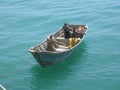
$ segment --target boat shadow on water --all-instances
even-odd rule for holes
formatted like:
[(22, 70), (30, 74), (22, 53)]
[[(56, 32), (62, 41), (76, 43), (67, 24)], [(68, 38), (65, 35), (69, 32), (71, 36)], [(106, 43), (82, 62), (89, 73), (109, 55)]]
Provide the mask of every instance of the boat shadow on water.
[(73, 68), (75, 65), (79, 63), (79, 66), (81, 62), (82, 64), (81, 60), (84, 55), (86, 52), (86, 46), (84, 40), (74, 53), (69, 56), (69, 58), (68, 58), (64, 61), (58, 64), (51, 66), (47, 68), (40, 68), (40, 66), (39, 65), (35, 65), (35, 66), (31, 68), (31, 75), (32, 73), (31, 81), (32, 89), (33, 89), (37, 90), (41, 88), (41, 90), (47, 89), (51, 89), (49, 90), (53, 89), (53, 88), (61, 83), (68, 77), (72, 74), (75, 74), (73, 73), (75, 68)]

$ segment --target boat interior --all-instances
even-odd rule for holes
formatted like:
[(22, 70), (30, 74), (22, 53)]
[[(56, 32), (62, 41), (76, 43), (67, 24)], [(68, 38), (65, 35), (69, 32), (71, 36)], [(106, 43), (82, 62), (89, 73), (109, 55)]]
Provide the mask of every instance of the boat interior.
[[(34, 50), (33, 52), (62, 52), (62, 51), (65, 51), (69, 49), (69, 39), (64, 39), (64, 38), (57, 38), (56, 41), (48, 42), (47, 40), (41, 44), (35, 47), (34, 47), (34, 49), (31, 50)], [(57, 41), (57, 42), (56, 41)]]
[[(71, 48), (70, 45), (70, 39), (65, 39), (64, 36), (64, 30), (62, 29), (61, 28), (58, 32), (52, 35), (52, 37), (51, 39), (49, 35), (48, 37), (44, 42), (37, 46), (30, 49), (30, 51), (34, 53), (34, 52), (38, 53), (39, 52), (63, 52), (70, 49)], [(78, 32), (83, 34), (81, 35), (84, 35), (87, 29), (86, 25), (71, 25), (69, 26), (72, 30), (73, 28), (77, 30), (75, 31), (80, 31)], [(82, 36), (81, 36), (77, 38), (77, 42), (72, 46), (73, 48), (76, 44), (77, 46), (77, 43), (79, 43), (81, 40), (83, 36)]]

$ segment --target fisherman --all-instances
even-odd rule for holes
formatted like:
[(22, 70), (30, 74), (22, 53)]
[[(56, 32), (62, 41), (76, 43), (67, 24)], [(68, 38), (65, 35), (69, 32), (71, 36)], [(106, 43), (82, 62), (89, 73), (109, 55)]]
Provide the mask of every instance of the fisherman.
[(87, 29), (83, 26), (79, 26), (77, 30), (78, 34), (78, 37), (82, 38), (83, 36), (84, 34), (85, 36), (84, 29)]
[(77, 37), (78, 34), (74, 28), (73, 31), (73, 32), (69, 41), (69, 48), (72, 48), (78, 41), (78, 35)]
[(71, 33), (71, 37), (73, 38), (77, 38), (77, 34), (78, 34), (74, 28), (72, 35)]
[(47, 50), (50, 51), (56, 51), (57, 49), (61, 50), (59, 49), (64, 50), (68, 49), (69, 48), (63, 45), (64, 43), (57, 41), (55, 37), (53, 35), (49, 35), (51, 36), (48, 36), (47, 41)]
[(47, 50), (50, 51), (55, 51), (55, 47), (57, 47), (55, 43), (56, 40), (55, 39), (53, 36), (54, 35), (50, 35), (49, 37), (48, 35), (47, 42)]
[(65, 39), (69, 39), (71, 35), (70, 32), (70, 28), (69, 28), (67, 23), (64, 23), (63, 29), (64, 31)]

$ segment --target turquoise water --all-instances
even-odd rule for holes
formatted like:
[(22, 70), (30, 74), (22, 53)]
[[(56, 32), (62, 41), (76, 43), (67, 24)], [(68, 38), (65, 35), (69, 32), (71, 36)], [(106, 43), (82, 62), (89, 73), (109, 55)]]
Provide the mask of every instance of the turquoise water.
[[(120, 42), (120, 0), (97, 0), (99, 1), (93, 0), (58, 0), (0, 0), (0, 83), (9, 90), (120, 90)], [(57, 30), (62, 26), (65, 21), (71, 24), (85, 24), (89, 26), (89, 30), (84, 40), (78, 50), (77, 50), (66, 60), (61, 63), (48, 68), (44, 69), (39, 65), (28, 51), (30, 47), (37, 45), (45, 39), (50, 33), (54, 33)]]

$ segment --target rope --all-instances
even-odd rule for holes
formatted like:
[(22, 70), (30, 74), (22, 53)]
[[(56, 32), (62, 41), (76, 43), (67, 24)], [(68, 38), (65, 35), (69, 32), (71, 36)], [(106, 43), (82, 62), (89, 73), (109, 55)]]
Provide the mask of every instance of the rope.
[(7, 90), (7, 89), (0, 84), (0, 88), (3, 90)]

